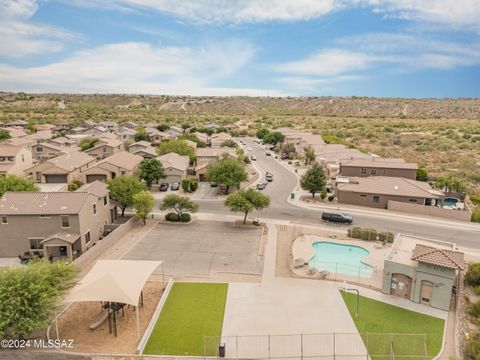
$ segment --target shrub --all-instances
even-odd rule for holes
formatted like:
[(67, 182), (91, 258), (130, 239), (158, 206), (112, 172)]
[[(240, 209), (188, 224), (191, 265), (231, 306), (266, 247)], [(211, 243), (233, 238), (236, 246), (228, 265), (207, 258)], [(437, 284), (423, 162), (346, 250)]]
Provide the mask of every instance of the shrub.
[(387, 232), (387, 240), (386, 238), (387, 243), (393, 243), (394, 239), (394, 234), (391, 232)]
[(352, 237), (353, 238), (357, 238), (357, 239), (361, 237), (361, 230), (363, 230), (359, 227), (354, 227), (350, 229), (349, 230), (348, 236)]
[(469, 310), (468, 310), (470, 315), (475, 318), (479, 318), (480, 316), (480, 302), (475, 302), (477, 303), (474, 303), (469, 306)]
[(323, 200), (327, 197), (327, 193), (326, 189), (323, 189), (320, 194), (321, 199)]
[(328, 199), (331, 203), (334, 199), (336, 197), (334, 195), (330, 195), (328, 198)]
[(178, 222), (179, 220), (179, 218), (177, 214), (173, 212), (172, 212), (165, 214), (165, 220), (173, 222)]
[(75, 191), (79, 189), (83, 184), (82, 182), (78, 180), (74, 180), (68, 184), (68, 191)]
[(378, 240), (382, 242), (386, 242), (387, 240), (387, 236), (388, 236), (387, 232), (379, 232), (378, 235)]
[(361, 230), (361, 239), (364, 240), (376, 240), (377, 236), (377, 232), (375, 229), (369, 228), (364, 228), (362, 229)]
[(188, 179), (190, 180), (190, 190), (191, 192), (195, 192), (198, 188), (198, 179), (196, 178), (192, 178)]
[(480, 286), (475, 286), (473, 289), (476, 294), (479, 295), (480, 295)]
[(480, 358), (480, 340), (477, 335), (468, 340), (468, 341), (465, 346), (464, 353), (464, 359), (467, 360), (476, 360)]
[(473, 211), (471, 215), (471, 221), (473, 222), (480, 223), (480, 206), (477, 206)]
[(465, 282), (469, 285), (473, 287), (480, 286), (480, 263), (474, 263), (469, 266), (464, 278)]
[(182, 213), (181, 218), (180, 216), (180, 221), (183, 222), (187, 222), (191, 221), (191, 215), (188, 213)]
[(183, 179), (182, 180), (182, 184), (181, 182), (182, 190), (185, 192), (190, 192), (190, 180), (187, 178)]

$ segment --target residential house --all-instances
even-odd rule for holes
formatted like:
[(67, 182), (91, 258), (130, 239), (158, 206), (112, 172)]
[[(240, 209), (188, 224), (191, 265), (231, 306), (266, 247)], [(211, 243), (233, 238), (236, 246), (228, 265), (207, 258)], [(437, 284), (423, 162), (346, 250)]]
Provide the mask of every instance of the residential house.
[(189, 164), (189, 157), (180, 155), (174, 152), (159, 156), (157, 158), (162, 164), (165, 170), (166, 178), (160, 181), (170, 183), (177, 182), (181, 182), (181, 180), (187, 176), (187, 171)]
[(94, 126), (96, 127), (89, 128), (84, 130), (81, 134), (90, 136), (94, 136), (99, 137), (108, 133), (109, 133), (109, 130), (106, 128), (102, 126)]
[(26, 136), (27, 134), (23, 127), (17, 126), (13, 127), (9, 126), (11, 127), (7, 127), (3, 130), (5, 130), (9, 133), (12, 138), (16, 138)]
[(78, 141), (74, 139), (70, 139), (66, 137), (56, 137), (58, 138), (53, 138), (49, 140), (48, 139), (48, 143), (59, 146), (71, 147), (75, 147), (78, 145)]
[(87, 128), (91, 128), (97, 126), (97, 123), (95, 121), (91, 120), (85, 120), (81, 125), (82, 127)]
[(8, 127), (17, 127), (26, 128), (29, 123), (27, 121), (23, 120), (19, 119), (21, 120), (15, 120), (8, 123), (7, 124)]
[(192, 134), (195, 135), (198, 139), (206, 144), (209, 144), (209, 136), (207, 134), (199, 132), (196, 132)]
[(312, 149), (316, 147), (325, 145), (325, 143), (321, 135), (319, 135), (307, 134), (305, 133), (300, 135), (298, 139), (295, 142), (295, 148), (297, 153), (302, 154), (304, 153), (304, 149), (307, 148), (311, 147)]
[(94, 157), (98, 160), (101, 160), (121, 151), (123, 151), (124, 145), (124, 141), (115, 138), (105, 137), (101, 137), (99, 141), (95, 143), (93, 147), (84, 151), (86, 153)]
[(382, 286), (383, 293), (411, 300), (416, 303), (420, 303), (447, 311), (450, 309), (451, 299), (458, 285), (458, 274), (466, 268), (463, 253), (456, 251), (454, 244), (442, 243), (435, 243), (411, 237), (400, 235), (394, 243), (384, 263)]
[(388, 159), (371, 157), (370, 159), (358, 159), (342, 162), (340, 165), (340, 175), (347, 177), (358, 177), (379, 176), (402, 177), (415, 180), (418, 167), (416, 163), (408, 163), (401, 159)]
[(64, 259), (73, 260), (93, 246), (103, 235), (105, 225), (111, 224), (116, 215), (115, 205), (110, 203), (107, 186), (98, 182), (82, 187), (79, 191), (71, 192), (6, 192), (0, 200), (0, 257), (16, 257), (27, 252), (40, 255), (53, 260), (58, 259)]
[(140, 141), (135, 143), (134, 143), (129, 146), (128, 150), (130, 153), (142, 156), (144, 159), (147, 158), (155, 157), (157, 156), (157, 152), (155, 148), (151, 146), (150, 142), (144, 141)]
[(125, 141), (134, 141), (135, 136), (136, 132), (135, 130), (130, 128), (124, 127), (123, 127), (118, 131), (116, 133), (117, 137), (122, 140)]
[(0, 176), (3, 176), (7, 174), (14, 174), (23, 177), (25, 170), (33, 165), (32, 160), (32, 153), (30, 149), (24, 146), (18, 145), (12, 145), (9, 141), (4, 141), (0, 143)]
[(237, 159), (238, 157), (235, 149), (227, 147), (217, 148), (209, 148), (198, 148), (196, 155), (196, 161), (195, 172), (199, 179), (199, 181), (206, 181), (205, 177), (208, 165), (217, 161), (225, 157)]
[(176, 138), (184, 135), (184, 132), (182, 128), (174, 126), (172, 126), (167, 130), (163, 132), (167, 134), (172, 138)]
[(53, 133), (49, 130), (41, 130), (43, 131), (38, 131), (34, 133), (24, 136), (25, 139), (32, 140), (36, 142), (48, 140), (52, 138), (53, 137)]
[(123, 122), (122, 127), (127, 128), (133, 130), (134, 130), (139, 126), (138, 123), (131, 121), (129, 121), (124, 123)]
[(99, 121), (99, 126), (101, 126), (105, 128), (110, 132), (114, 132), (118, 130), (118, 125), (116, 122), (112, 121), (101, 121), (100, 123)]
[(347, 183), (338, 184), (336, 191), (339, 203), (364, 206), (387, 209), (389, 201), (405, 202), (420, 205), (425, 205), (429, 206), (434, 205), (443, 197), (443, 193), (437, 190), (432, 189), (428, 183), (405, 178), (381, 176), (376, 176), (372, 177), (349, 179)]
[(186, 144), (192, 148), (193, 148), (196, 153), (197, 146), (197, 143), (193, 141), (186, 139), (184, 140), (185, 144)]
[(132, 154), (126, 151), (120, 151), (98, 162), (98, 163), (82, 172), (82, 181), (85, 183), (90, 183), (97, 180), (105, 182), (113, 179), (119, 176), (129, 175), (133, 175), (138, 172), (140, 164), (144, 157), (138, 155)]
[(233, 140), (233, 139), (229, 134), (225, 133), (216, 133), (218, 134), (213, 134), (210, 139), (210, 144), (212, 148), (221, 148), (223, 142), (229, 140)]
[(80, 180), (81, 173), (95, 164), (96, 160), (91, 156), (83, 152), (80, 152), (75, 149), (71, 149), (58, 156), (47, 160), (30, 168), (25, 171), (26, 176), (39, 183), (69, 183), (75, 180)]
[(46, 123), (44, 124), (39, 124), (35, 126), (35, 127), (38, 132), (43, 131), (47, 131), (54, 132), (57, 127), (57, 125), (55, 125)]
[(34, 159), (41, 162), (58, 156), (65, 153), (69, 148), (65, 149), (63, 146), (48, 142), (39, 142), (32, 146), (32, 155)]
[(173, 138), (173, 136), (166, 132), (159, 131), (158, 129), (151, 127), (146, 127), (145, 130), (149, 136), (151, 144), (155, 146), (158, 146), (162, 141)]

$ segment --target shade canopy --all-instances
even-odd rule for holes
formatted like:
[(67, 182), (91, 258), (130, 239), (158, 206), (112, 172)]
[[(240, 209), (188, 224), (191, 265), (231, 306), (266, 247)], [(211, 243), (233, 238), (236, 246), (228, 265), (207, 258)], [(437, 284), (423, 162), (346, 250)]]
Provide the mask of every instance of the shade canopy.
[(146, 282), (155, 269), (162, 264), (162, 261), (111, 260), (98, 260), (94, 266), (88, 273), (70, 292), (64, 301), (66, 303), (86, 301), (94, 301), (117, 302), (137, 306), (141, 292)]

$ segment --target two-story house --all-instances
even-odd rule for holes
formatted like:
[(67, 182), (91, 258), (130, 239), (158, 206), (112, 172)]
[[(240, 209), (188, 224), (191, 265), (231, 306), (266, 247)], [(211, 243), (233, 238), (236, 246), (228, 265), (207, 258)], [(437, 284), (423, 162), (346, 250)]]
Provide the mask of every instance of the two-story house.
[(32, 146), (32, 155), (34, 159), (41, 162), (55, 157), (65, 153), (65, 149), (61, 146), (48, 142), (40, 142)]
[(115, 206), (111, 205), (106, 184), (98, 182), (83, 187), (76, 192), (6, 192), (0, 200), (0, 257), (16, 257), (27, 252), (38, 254), (50, 259), (67, 259), (72, 260), (81, 255), (97, 242), (103, 236), (104, 226), (112, 223), (112, 212), (116, 211)]
[(81, 173), (94, 165), (96, 161), (93, 157), (83, 152), (79, 152), (74, 149), (72, 149), (63, 154), (45, 161), (30, 168), (25, 171), (26, 176), (39, 183), (69, 183), (75, 180), (79, 180), (81, 176)]
[(32, 166), (32, 152), (28, 147), (19, 145), (12, 145), (9, 141), (5, 141), (0, 143), (0, 175), (13, 174), (20, 176), (24, 176), (24, 171)]
[(196, 161), (195, 172), (200, 181), (206, 181), (205, 175), (206, 175), (208, 165), (217, 161), (225, 157), (237, 159), (238, 157), (235, 149), (227, 147), (220, 148), (198, 148), (196, 154)]
[(410, 163), (406, 162), (402, 159), (389, 159), (372, 157), (369, 159), (357, 159), (349, 161), (345, 161), (340, 164), (340, 172), (341, 176), (350, 177), (386, 176), (391, 177), (400, 177), (415, 180), (418, 167), (416, 163)]
[(90, 183), (97, 180), (105, 182), (119, 176), (128, 175), (133, 175), (138, 172), (140, 164), (144, 157), (138, 155), (129, 153), (130, 152), (122, 151), (116, 153), (113, 155), (100, 161), (92, 167), (82, 172), (82, 181), (85, 183)]
[(97, 159), (97, 160), (101, 160), (121, 151), (123, 151), (124, 144), (123, 140), (121, 140), (114, 138), (106, 137), (102, 137), (99, 141), (95, 143), (93, 147), (84, 151), (84, 152)]

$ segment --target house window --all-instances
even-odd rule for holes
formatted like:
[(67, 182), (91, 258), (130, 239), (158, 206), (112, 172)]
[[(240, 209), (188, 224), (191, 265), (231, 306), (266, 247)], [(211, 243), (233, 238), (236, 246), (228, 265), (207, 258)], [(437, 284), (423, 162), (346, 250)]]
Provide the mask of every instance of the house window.
[(107, 200), (107, 196), (104, 196), (103, 200), (104, 206), (106, 206), (108, 202)]
[(413, 203), (417, 203), (417, 199), (412, 199), (412, 198), (408, 200), (409, 202)]
[(108, 150), (104, 147), (103, 150), (104, 153)]
[(360, 194), (360, 197), (364, 197), (364, 198), (368, 196), (365, 194)]
[(43, 152), (43, 148), (42, 147), (38, 147), (36, 148), (37, 152)]
[(379, 197), (380, 196), (376, 195), (374, 196), (373, 197), (373, 202), (375, 203), (379, 203)]
[(44, 238), (31, 238), (29, 239), (30, 243), (30, 249), (32, 250), (36, 250), (43, 249), (43, 245), (40, 244), (43, 239)]
[(371, 175), (376, 175), (376, 169), (372, 169), (371, 171)]
[(45, 219), (47, 219), (51, 217), (48, 215), (41, 215), (38, 217)]
[(25, 160), (25, 157), (23, 153), (22, 155), (22, 162), (26, 161)]
[(85, 235), (85, 244), (87, 244), (91, 241), (90, 232), (87, 232)]
[(366, 174), (367, 173), (367, 169), (366, 168), (362, 168), (361, 170), (361, 174)]
[(96, 204), (93, 204), (93, 215), (96, 215), (97, 211), (96, 206)]
[(2, 224), (8, 224), (8, 220), (7, 216), (2, 216)]
[(69, 220), (69, 216), (67, 215), (61, 217), (62, 223), (62, 228), (68, 228), (70, 227)]

